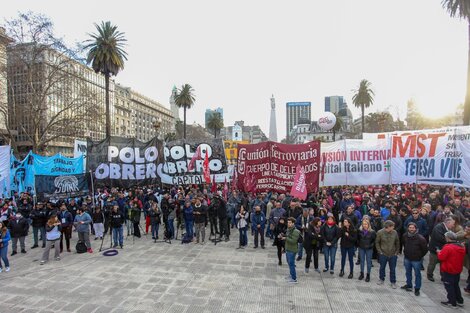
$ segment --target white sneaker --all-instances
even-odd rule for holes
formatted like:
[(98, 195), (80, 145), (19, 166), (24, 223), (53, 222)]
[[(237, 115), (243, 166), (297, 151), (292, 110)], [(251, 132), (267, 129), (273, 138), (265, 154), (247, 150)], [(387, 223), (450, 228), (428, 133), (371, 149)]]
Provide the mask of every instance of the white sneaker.
[(391, 283), (391, 288), (393, 289), (397, 289), (397, 287), (396, 283)]
[(377, 285), (383, 285), (384, 283), (384, 281), (383, 280), (379, 280), (377, 283)]
[(9, 272), (10, 271), (10, 267), (6, 267), (5, 270), (5, 272)]

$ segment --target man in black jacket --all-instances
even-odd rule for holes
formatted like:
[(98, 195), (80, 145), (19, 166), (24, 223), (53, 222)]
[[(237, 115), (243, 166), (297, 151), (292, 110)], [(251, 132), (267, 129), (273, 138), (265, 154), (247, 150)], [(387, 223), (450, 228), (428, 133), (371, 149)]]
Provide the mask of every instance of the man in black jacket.
[(20, 241), (21, 253), (26, 253), (25, 246), (25, 238), (28, 234), (29, 224), (27, 220), (20, 214), (22, 213), (17, 212), (14, 219), (10, 220), (8, 227), (10, 229), (10, 233), (12, 240), (12, 252), (11, 256), (17, 254), (17, 244), (18, 240)]
[(423, 258), (427, 253), (428, 251), (426, 239), (418, 233), (418, 229), (416, 224), (411, 221), (408, 225), (408, 231), (403, 235), (404, 253), (404, 264), (406, 272), (406, 284), (400, 288), (408, 291), (412, 291), (413, 284), (412, 283), (412, 270), (414, 270), (415, 276), (415, 295), (418, 296), (420, 295), (421, 282), (421, 263)]
[(38, 202), (35, 207), (32, 211), (30, 215), (31, 221), (32, 219), (33, 233), (33, 238), (34, 242), (32, 247), (30, 248), (33, 249), (38, 247), (38, 232), (42, 233), (41, 234), (42, 240), (43, 241), (42, 248), (45, 248), (46, 242), (46, 235), (45, 226), (47, 222), (47, 213), (42, 202)]
[(427, 276), (428, 280), (434, 282), (435, 280), (433, 276), (434, 271), (437, 264), (439, 262), (437, 256), (437, 249), (441, 250), (443, 246), (447, 243), (445, 237), (445, 233), (453, 230), (455, 225), (455, 221), (452, 217), (448, 217), (443, 222), (436, 225), (433, 230), (430, 238), (429, 245), (429, 253), (430, 251), (429, 259), (429, 263), (427, 269)]
[(117, 248), (118, 242), (122, 250), (123, 246), (123, 229), (124, 217), (122, 213), (120, 212), (119, 207), (118, 205), (114, 205), (110, 216), (110, 222), (112, 230), (113, 238), (113, 244), (114, 242), (113, 248)]
[(193, 212), (195, 225), (196, 233), (196, 243), (200, 243), (200, 237), (202, 237), (201, 240), (202, 238), (201, 244), (205, 244), (205, 227), (207, 215), (207, 207), (202, 204), (200, 199), (196, 198), (194, 207)]

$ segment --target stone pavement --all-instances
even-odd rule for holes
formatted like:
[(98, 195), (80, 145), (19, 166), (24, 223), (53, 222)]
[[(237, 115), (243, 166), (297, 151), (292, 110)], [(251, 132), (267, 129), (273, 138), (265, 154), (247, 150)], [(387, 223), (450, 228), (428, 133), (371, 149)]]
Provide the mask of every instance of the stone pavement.
[[(252, 248), (253, 239), (249, 237), (249, 248), (238, 250), (238, 231), (229, 243), (183, 244), (179, 241), (174, 241), (170, 244), (158, 242), (154, 243), (150, 236), (133, 241), (131, 237), (126, 239), (124, 248), (117, 256), (107, 257), (98, 252), (99, 241), (92, 241), (94, 254), (62, 253), (62, 261), (51, 261), (43, 266), (39, 265), (42, 248), (30, 250), (31, 238), (27, 240), (27, 254), (9, 257), (12, 271), (0, 273), (0, 313), (21, 312), (179, 312), (196, 313), (227, 312), (246, 313), (265, 312), (269, 313), (286, 312), (357, 312), (363, 313), (390, 312), (430, 313), (445, 312), (464, 312), (470, 308), (470, 296), (464, 295), (467, 307), (456, 310), (443, 307), (438, 303), (446, 298), (442, 283), (431, 283), (424, 278), (421, 297), (416, 297), (411, 293), (398, 289), (394, 290), (387, 284), (380, 286), (376, 284), (378, 277), (378, 265), (375, 261), (370, 284), (357, 280), (359, 270), (357, 266), (354, 279), (350, 280), (338, 276), (340, 263), (338, 250), (335, 275), (319, 274), (311, 270), (308, 275), (303, 272), (304, 260), (297, 262), (298, 285), (290, 285), (284, 280), (289, 270), (284, 260), (282, 266), (277, 265), (276, 249), (268, 239), (266, 250)], [(398, 286), (404, 285), (403, 263), (401, 258), (397, 267)], [(78, 236), (74, 232), (73, 247)], [(323, 255), (320, 255), (320, 267), (323, 263)], [(109, 240), (105, 240), (105, 246), (109, 246)]]

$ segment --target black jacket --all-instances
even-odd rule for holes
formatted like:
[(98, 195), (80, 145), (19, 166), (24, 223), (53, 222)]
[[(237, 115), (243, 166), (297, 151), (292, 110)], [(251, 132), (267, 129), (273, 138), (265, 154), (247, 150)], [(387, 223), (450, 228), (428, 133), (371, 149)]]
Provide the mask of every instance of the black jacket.
[(429, 251), (436, 254), (436, 250), (438, 249), (442, 249), (442, 247), (446, 244), (446, 240), (444, 235), (447, 231), (446, 227), (443, 222), (438, 224), (434, 227), (434, 228), (431, 235), (429, 243)]
[[(193, 206), (194, 222), (197, 224), (205, 223), (206, 222), (207, 212), (207, 207), (201, 204), (198, 208), (196, 205)], [(201, 214), (196, 214), (196, 213), (200, 213)]]
[(32, 208), (31, 204), (28, 204), (30, 203), (24, 204), (23, 203), (19, 205), (18, 210), (24, 218), (29, 218)]
[(30, 217), (32, 220), (32, 226), (35, 227), (45, 227), (45, 226), (47, 222), (47, 213), (45, 209), (39, 209), (41, 210), (35, 209), (31, 211)]
[(376, 232), (372, 229), (368, 231), (367, 234), (364, 234), (364, 232), (360, 230), (358, 232), (358, 244), (359, 248), (364, 249), (371, 249), (375, 246)]
[[(351, 248), (356, 246), (357, 240), (357, 232), (353, 225), (348, 230), (344, 227), (341, 228), (341, 236), (340, 234), (341, 242), (341, 247), (346, 248)], [(346, 232), (347, 232), (349, 236), (346, 236)]]
[(327, 242), (332, 243), (332, 246), (335, 246), (340, 236), (340, 230), (338, 226), (336, 224), (331, 227), (326, 224), (324, 224), (321, 228), (320, 232), (323, 239), (323, 241), (326, 245)]
[(8, 223), (8, 227), (10, 230), (10, 234), (12, 238), (16, 238), (21, 237), (29, 235), (28, 234), (29, 225), (27, 220), (23, 217), (19, 218), (21, 219), (13, 219)]
[(121, 227), (124, 222), (124, 216), (119, 211), (117, 212), (111, 212), (111, 217), (110, 215), (111, 221), (111, 227), (113, 228), (117, 228)]
[(408, 231), (403, 235), (404, 253), (404, 257), (411, 261), (419, 261), (427, 254), (428, 250), (426, 239), (421, 235), (417, 233), (412, 236), (408, 236)]
[(98, 212), (96, 212), (92, 214), (92, 219), (93, 223), (97, 224), (102, 223), (104, 223), (104, 214), (101, 210)]
[(321, 227), (318, 233), (317, 233), (314, 228), (310, 223), (307, 228), (304, 232), (304, 240), (303, 245), (305, 249), (310, 249), (319, 247), (321, 243)]
[(147, 212), (149, 213), (147, 213), (150, 218), (150, 223), (152, 224), (156, 224), (154, 223), (160, 224), (161, 222), (161, 210), (159, 209), (156, 211), (152, 209)]

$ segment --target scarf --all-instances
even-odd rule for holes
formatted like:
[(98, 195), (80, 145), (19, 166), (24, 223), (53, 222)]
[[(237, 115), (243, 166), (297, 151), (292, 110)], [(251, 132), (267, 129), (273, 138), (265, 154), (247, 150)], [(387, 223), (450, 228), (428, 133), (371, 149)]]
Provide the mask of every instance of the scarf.
[(335, 224), (335, 222), (333, 221), (327, 221), (327, 225), (330, 226), (336, 225)]

